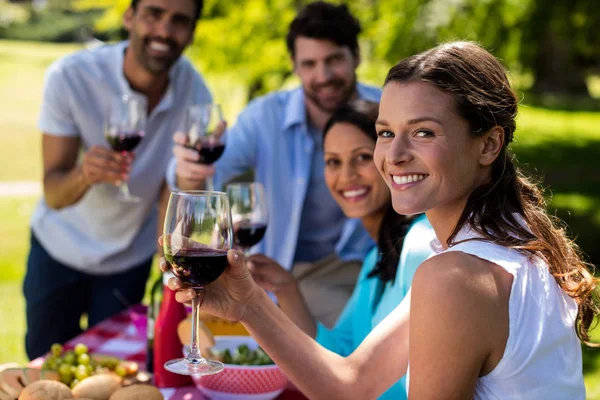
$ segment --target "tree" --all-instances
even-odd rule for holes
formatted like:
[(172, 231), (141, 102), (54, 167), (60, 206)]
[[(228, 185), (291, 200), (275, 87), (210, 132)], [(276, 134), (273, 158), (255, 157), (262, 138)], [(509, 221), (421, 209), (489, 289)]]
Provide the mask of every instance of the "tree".
[(538, 94), (547, 93), (562, 95), (568, 95), (589, 96), (585, 78), (593, 69), (598, 67), (600, 59), (600, 36), (596, 33), (600, 23), (600, 8), (597, 0), (554, 0), (551, 5), (541, 0), (535, 0), (521, 24), (524, 42), (530, 44), (521, 48), (520, 60), (530, 68), (534, 76), (533, 92)]

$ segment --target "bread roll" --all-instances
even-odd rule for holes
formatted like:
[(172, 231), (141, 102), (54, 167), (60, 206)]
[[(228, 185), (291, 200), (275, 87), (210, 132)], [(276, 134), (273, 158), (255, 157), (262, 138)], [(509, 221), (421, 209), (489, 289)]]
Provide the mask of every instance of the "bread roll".
[(87, 398), (95, 400), (108, 400), (113, 393), (121, 387), (121, 378), (115, 374), (107, 373), (96, 375), (86, 378), (77, 384), (72, 390), (74, 397), (78, 399), (83, 398)]
[(148, 385), (142, 384), (136, 384), (117, 390), (110, 398), (110, 400), (163, 400), (164, 398), (161, 393), (156, 387)]
[(73, 395), (68, 386), (60, 382), (49, 380), (40, 380), (25, 387), (21, 392), (18, 400), (60, 400), (73, 399)]

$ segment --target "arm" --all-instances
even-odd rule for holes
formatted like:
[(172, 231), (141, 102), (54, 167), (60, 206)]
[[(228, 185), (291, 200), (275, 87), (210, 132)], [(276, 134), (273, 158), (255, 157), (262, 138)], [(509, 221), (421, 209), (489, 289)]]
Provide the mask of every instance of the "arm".
[[(410, 297), (406, 298), (363, 342), (353, 354), (345, 358), (323, 348), (301, 330), (273, 303), (264, 290), (257, 286), (246, 267), (244, 257), (240, 252), (233, 250), (228, 253), (229, 266), (219, 279), (205, 288), (202, 309), (211, 314), (233, 321), (241, 321), (251, 334), (290, 378), (310, 399), (357, 399), (374, 398), (382, 393), (406, 373), (408, 358), (408, 336)], [(193, 289), (183, 289), (179, 280), (172, 278), (168, 286), (173, 290), (178, 290), (176, 297), (179, 302), (188, 302), (196, 295)], [(167, 271), (169, 267), (163, 257), (160, 261), (161, 270)]]
[(275, 261), (261, 254), (257, 254), (249, 257), (247, 265), (253, 277), (257, 284), (267, 291), (272, 292), (277, 298), (281, 310), (299, 327), (308, 335), (313, 338), (316, 336), (317, 329), (316, 322), (310, 312), (300, 291), (296, 281), (290, 272), (286, 270)]
[(122, 165), (130, 162), (125, 156), (97, 146), (93, 147), (85, 154), (82, 165), (76, 165), (80, 144), (80, 137), (67, 137), (44, 134), (42, 142), (43, 163), (44, 173), (43, 177), (44, 197), (49, 207), (59, 209), (73, 204), (80, 200), (93, 183), (104, 181), (116, 184), (127, 178), (122, 170)]
[[(416, 272), (412, 287), (410, 339), (410, 380), (409, 399), (473, 399), (476, 383), (497, 339), (501, 340), (503, 315), (498, 306), (496, 284), (482, 261), (464, 253), (450, 252), (433, 258), (424, 263)], [(506, 311), (506, 323), (509, 316)]]
[(48, 70), (46, 77), (39, 123), (41, 129), (44, 133), (42, 140), (44, 197), (49, 207), (59, 209), (73, 204), (79, 201), (93, 183), (102, 181), (116, 183), (127, 178), (130, 159), (119, 154), (96, 146), (92, 147), (84, 156), (82, 165), (76, 165), (81, 143), (77, 125), (72, 116), (71, 110), (74, 106), (69, 101), (69, 93), (70, 83), (63, 78), (64, 70), (59, 64), (54, 64)]
[(242, 322), (251, 334), (283, 370), (290, 379), (311, 399), (370, 399), (379, 396), (406, 373), (408, 361), (408, 315), (409, 300), (404, 302), (372, 331), (355, 352), (345, 358), (325, 349), (304, 334), (273, 305), (268, 303), (268, 297), (250, 302), (242, 320)]

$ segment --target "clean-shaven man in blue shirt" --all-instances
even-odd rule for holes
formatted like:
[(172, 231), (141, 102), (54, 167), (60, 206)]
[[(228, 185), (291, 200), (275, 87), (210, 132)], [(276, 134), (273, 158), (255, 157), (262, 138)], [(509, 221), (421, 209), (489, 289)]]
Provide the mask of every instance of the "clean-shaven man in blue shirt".
[[(176, 177), (176, 186), (181, 189), (199, 189), (204, 187), (204, 178), (214, 175), (215, 189), (220, 190), (232, 178), (254, 168), (255, 180), (265, 185), (270, 217), (265, 239), (254, 249), (274, 259), (285, 268), (291, 269), (296, 263), (314, 263), (336, 254), (344, 261), (363, 259), (373, 243), (358, 220), (347, 219), (331, 196), (325, 184), (323, 174), (322, 129), (336, 107), (354, 98), (379, 101), (380, 89), (357, 83), (355, 71), (360, 62), (358, 35), (361, 30), (358, 20), (352, 16), (345, 5), (334, 5), (319, 1), (306, 6), (292, 22), (286, 39), (294, 70), (302, 85), (292, 90), (273, 92), (252, 101), (239, 116), (237, 122), (225, 135), (226, 149), (221, 158), (211, 167), (196, 163), (198, 152), (184, 148), (185, 135), (177, 134), (174, 140), (180, 145), (175, 147), (176, 160), (171, 166)], [(334, 322), (352, 291), (350, 286), (345, 298), (335, 306), (336, 310), (328, 310), (322, 319), (329, 325)], [(342, 274), (354, 273), (354, 281), (360, 267), (357, 263), (354, 268), (347, 268)], [(335, 299), (324, 298), (323, 303), (336, 304)], [(334, 278), (329, 284), (334, 288), (337, 282)], [(311, 310), (319, 318), (320, 310)]]

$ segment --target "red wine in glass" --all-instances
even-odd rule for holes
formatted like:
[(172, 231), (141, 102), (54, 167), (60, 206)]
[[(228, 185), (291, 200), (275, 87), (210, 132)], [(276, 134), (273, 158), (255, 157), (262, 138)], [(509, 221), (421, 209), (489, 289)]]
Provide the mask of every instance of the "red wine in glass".
[(195, 289), (201, 289), (206, 285), (216, 280), (221, 275), (228, 265), (226, 250), (219, 250), (207, 248), (193, 248), (189, 249), (180, 249), (177, 253), (173, 255), (165, 253), (165, 257), (172, 266), (173, 273), (183, 282)]
[[(143, 130), (146, 122), (147, 108), (147, 102), (146, 97), (128, 94), (124, 94), (116, 96), (110, 100), (104, 124), (105, 137), (111, 148), (115, 151), (121, 153), (125, 153), (130, 152), (137, 147), (144, 135)], [(140, 202), (141, 198), (131, 195), (126, 181), (120, 184), (120, 192), (118, 198), (123, 201), (132, 202)]]
[(211, 140), (204, 140), (200, 139), (193, 145), (187, 145), (186, 147), (190, 148), (197, 151), (200, 157), (199, 158), (198, 163), (210, 165), (219, 159), (223, 153), (225, 149), (225, 144)]
[(263, 223), (246, 223), (242, 222), (234, 226), (234, 238), (235, 243), (243, 249), (249, 249), (258, 243), (264, 236), (266, 231), (267, 225)]
[(109, 144), (114, 151), (121, 152), (130, 152), (134, 150), (140, 142), (144, 135), (143, 131), (135, 131), (133, 132), (119, 132), (114, 135), (107, 135), (106, 138)]
[[(163, 248), (166, 260), (170, 263), (174, 274), (198, 293), (202, 292), (205, 286), (216, 280), (228, 266), (227, 253), (233, 243), (233, 234), (230, 208), (227, 196), (224, 192), (199, 191), (171, 192), (165, 216), (163, 242)], [(200, 309), (202, 296), (198, 295), (192, 299), (192, 316), (191, 343), (186, 357), (167, 361), (164, 365), (165, 369), (173, 373), (197, 376), (213, 374), (222, 371), (225, 365), (215, 360), (208, 360), (202, 357), (198, 343), (199, 337), (198, 333)]]

